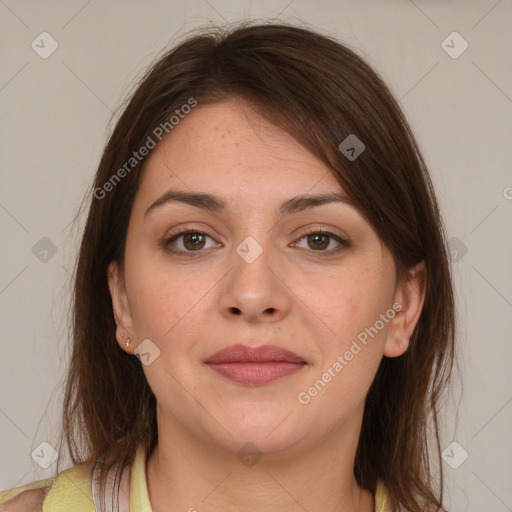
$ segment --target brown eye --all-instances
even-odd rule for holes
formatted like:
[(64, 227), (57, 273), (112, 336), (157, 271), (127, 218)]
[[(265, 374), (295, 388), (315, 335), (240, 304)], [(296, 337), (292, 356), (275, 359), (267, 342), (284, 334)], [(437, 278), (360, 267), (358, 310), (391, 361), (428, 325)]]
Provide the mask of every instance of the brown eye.
[(187, 249), (192, 250), (198, 250), (203, 248), (205, 239), (203, 234), (197, 233), (187, 233), (183, 235), (183, 244)]
[(186, 255), (192, 255), (189, 253), (200, 252), (205, 248), (207, 238), (211, 240), (211, 237), (199, 231), (192, 231), (185, 231), (175, 234), (165, 241), (164, 247), (171, 252)]
[(308, 235), (307, 237), (309, 246), (313, 248), (322, 250), (328, 247), (329, 243), (329, 238), (327, 235), (318, 233), (320, 234)]
[[(315, 230), (309, 230), (306, 234), (301, 237), (300, 241), (306, 239), (307, 248), (306, 246), (305, 248), (317, 253), (321, 256), (326, 255), (326, 256), (334, 254), (347, 248), (350, 246), (350, 243), (333, 233), (317, 229)], [(335, 244), (338, 244), (329, 249), (328, 248), (334, 240)]]

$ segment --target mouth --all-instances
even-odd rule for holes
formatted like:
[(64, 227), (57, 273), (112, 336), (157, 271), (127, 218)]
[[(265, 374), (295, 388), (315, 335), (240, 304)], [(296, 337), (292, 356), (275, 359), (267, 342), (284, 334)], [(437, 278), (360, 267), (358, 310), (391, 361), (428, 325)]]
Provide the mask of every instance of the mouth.
[(292, 352), (273, 345), (266, 345), (255, 348), (242, 345), (235, 345), (218, 351), (206, 360), (205, 364), (222, 376), (238, 383), (252, 386), (264, 384), (280, 378), (295, 374), (305, 367), (307, 363), (302, 357)]

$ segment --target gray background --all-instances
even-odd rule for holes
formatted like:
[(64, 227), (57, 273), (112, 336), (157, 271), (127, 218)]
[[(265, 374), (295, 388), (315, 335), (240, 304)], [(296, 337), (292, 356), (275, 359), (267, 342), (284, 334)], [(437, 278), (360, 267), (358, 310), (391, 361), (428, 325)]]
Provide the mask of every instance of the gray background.
[[(453, 252), (453, 265), (458, 298), (459, 342), (462, 348), (460, 376), (443, 415), (444, 466), (449, 495), (446, 501), (452, 511), (512, 511), (512, 445), (510, 441), (512, 418), (511, 332), (512, 278), (510, 273), (512, 189), (510, 140), (512, 132), (512, 0), (360, 0), (267, 0), (258, 2), (227, 0), (192, 0), (186, 4), (160, 1), (134, 2), (83, 0), (47, 2), (0, 0), (0, 106), (1, 110), (0, 263), (0, 327), (1, 339), (0, 378), (0, 490), (51, 476), (54, 464), (43, 470), (34, 460), (51, 460), (51, 450), (42, 441), (57, 446), (62, 378), (68, 356), (67, 311), (71, 271), (83, 218), (76, 224), (71, 224), (94, 173), (117, 109), (132, 83), (164, 48), (175, 43), (186, 31), (199, 25), (244, 19), (302, 20), (354, 46), (383, 76), (401, 103), (421, 146), (437, 190)], [(43, 54), (51, 49), (51, 39), (39, 35), (46, 30), (59, 45), (55, 52), (43, 59), (30, 45)], [(459, 55), (465, 40), (470, 46)]]

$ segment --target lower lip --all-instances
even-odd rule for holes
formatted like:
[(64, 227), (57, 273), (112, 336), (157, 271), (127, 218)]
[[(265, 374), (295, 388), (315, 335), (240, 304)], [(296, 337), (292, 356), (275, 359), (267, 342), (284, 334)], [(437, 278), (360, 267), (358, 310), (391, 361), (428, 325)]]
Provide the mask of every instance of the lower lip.
[(267, 383), (275, 380), (299, 372), (305, 365), (305, 363), (279, 362), (256, 362), (252, 363), (244, 362), (236, 363), (207, 363), (211, 368), (223, 376), (241, 384), (252, 385), (258, 385)]

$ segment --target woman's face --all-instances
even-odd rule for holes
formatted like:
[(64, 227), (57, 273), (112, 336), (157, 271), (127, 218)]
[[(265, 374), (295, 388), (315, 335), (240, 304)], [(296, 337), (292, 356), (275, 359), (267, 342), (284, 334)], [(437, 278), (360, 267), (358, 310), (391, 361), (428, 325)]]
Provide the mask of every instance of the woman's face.
[[(144, 372), (158, 402), (159, 426), (174, 432), (185, 432), (204, 442), (236, 450), (251, 441), (262, 452), (278, 451), (294, 445), (301, 449), (319, 443), (325, 436), (358, 431), (364, 400), (383, 355), (393, 357), (403, 354), (416, 319), (413, 300), (402, 285), (396, 287), (394, 259), (365, 218), (346, 200), (314, 204), (292, 200), (300, 196), (343, 194), (343, 189), (325, 165), (282, 130), (264, 120), (240, 99), (205, 106), (197, 105), (149, 155), (131, 213), (123, 272), (113, 263), (108, 271), (119, 333), (134, 337), (129, 350), (119, 337), (121, 348), (132, 353), (139, 346)], [(238, 344), (250, 347), (273, 345), (297, 354), (302, 363), (262, 362), (228, 363), (215, 367), (228, 370), (237, 381), (217, 371), (207, 361), (216, 351)], [(217, 200), (192, 204), (170, 199), (170, 191), (213, 195)], [(273, 372), (283, 376), (268, 381)], [(224, 208), (212, 208), (222, 201)]]

